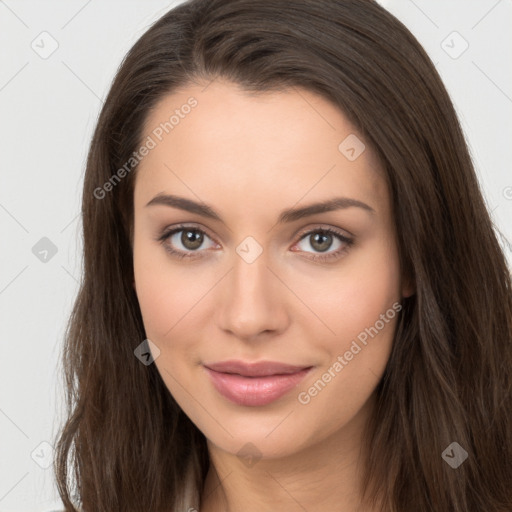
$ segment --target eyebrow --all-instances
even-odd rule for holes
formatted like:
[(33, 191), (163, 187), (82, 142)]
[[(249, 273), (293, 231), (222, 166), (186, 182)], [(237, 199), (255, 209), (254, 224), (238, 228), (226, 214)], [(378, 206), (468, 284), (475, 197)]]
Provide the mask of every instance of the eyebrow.
[[(287, 209), (281, 212), (278, 219), (278, 223), (289, 223), (316, 214), (354, 207), (360, 208), (371, 214), (375, 214), (375, 210), (370, 206), (363, 202), (355, 199), (344, 197), (339, 197), (308, 205), (303, 207)], [(223, 221), (220, 215), (209, 205), (178, 196), (160, 193), (147, 203), (146, 206), (159, 205), (163, 205), (176, 208), (206, 217), (214, 220)]]

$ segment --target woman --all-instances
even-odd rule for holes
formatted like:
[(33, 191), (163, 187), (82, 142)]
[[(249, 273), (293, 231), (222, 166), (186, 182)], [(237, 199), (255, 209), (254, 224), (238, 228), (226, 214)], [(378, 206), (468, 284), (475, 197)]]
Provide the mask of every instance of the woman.
[(70, 414), (57, 441), (56, 478), (67, 511), (136, 511), (340, 510), (349, 511), (511, 511), (512, 441), (511, 430), (512, 297), (510, 275), (480, 191), (468, 150), (451, 102), (432, 63), (409, 31), (374, 1), (192, 0), (169, 11), (142, 36), (123, 60), (101, 113), (88, 156), (83, 198), (84, 277), (68, 328), (64, 357)]

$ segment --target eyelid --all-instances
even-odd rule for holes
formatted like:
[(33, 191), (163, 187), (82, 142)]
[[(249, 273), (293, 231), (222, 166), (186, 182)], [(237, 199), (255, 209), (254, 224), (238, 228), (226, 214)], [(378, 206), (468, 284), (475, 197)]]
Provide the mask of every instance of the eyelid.
[(349, 231), (345, 229), (340, 228), (325, 224), (318, 224), (304, 228), (303, 228), (297, 232), (295, 236), (301, 238), (305, 235), (309, 234), (313, 231), (326, 231), (330, 232), (349, 238), (356, 239), (355, 235)]
[(206, 235), (214, 242), (218, 245), (220, 245), (215, 236), (211, 235), (208, 229), (201, 225), (193, 223), (184, 223), (171, 226), (164, 227), (157, 236), (157, 240), (161, 240), (167, 238), (173, 234), (177, 232), (189, 229), (200, 232)]

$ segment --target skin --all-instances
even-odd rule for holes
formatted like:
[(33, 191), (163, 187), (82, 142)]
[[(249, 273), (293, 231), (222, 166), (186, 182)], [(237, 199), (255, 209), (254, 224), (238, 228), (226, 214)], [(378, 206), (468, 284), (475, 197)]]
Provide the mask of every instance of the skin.
[[(299, 403), (298, 392), (305, 392), (348, 350), (355, 339), (412, 290), (401, 277), (390, 198), (381, 166), (369, 146), (352, 162), (337, 147), (349, 134), (358, 134), (339, 109), (320, 96), (300, 88), (251, 96), (232, 83), (216, 80), (208, 86), (194, 84), (164, 98), (150, 114), (145, 125), (145, 138), (193, 95), (199, 104), (145, 156), (138, 168), (134, 193), (134, 280), (147, 336), (161, 351), (155, 363), (170, 393), (207, 439), (211, 463), (202, 497), (201, 512), (230, 511), (358, 511), (362, 467), (360, 453), (364, 425), (375, 404), (375, 390), (390, 356), (398, 314), (363, 347), (308, 404)], [(315, 368), (298, 387), (269, 405), (254, 407), (235, 405), (216, 392), (202, 364), (229, 359), (252, 361), (268, 360)], [(276, 224), (282, 210), (327, 200), (339, 196), (357, 199), (372, 207), (374, 214), (356, 206), (321, 213), (289, 223)], [(156, 238), (167, 228), (183, 223), (206, 231), (199, 250), (180, 243), (181, 231), (165, 243), (197, 257), (180, 259), (170, 255)], [(222, 222), (164, 205), (145, 206), (159, 193), (173, 194), (211, 205), (222, 217)], [(311, 256), (322, 253), (312, 239), (319, 228), (332, 228), (355, 240), (351, 247), (333, 237), (327, 254), (343, 249), (342, 255), (325, 262), (312, 261)], [(255, 239), (263, 251), (250, 265), (235, 250), (248, 235)], [(258, 455), (252, 465), (236, 453), (251, 442)]]

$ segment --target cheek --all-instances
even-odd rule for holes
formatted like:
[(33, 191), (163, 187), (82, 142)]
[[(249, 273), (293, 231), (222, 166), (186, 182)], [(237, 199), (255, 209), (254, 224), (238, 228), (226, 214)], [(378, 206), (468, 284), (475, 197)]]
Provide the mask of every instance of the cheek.
[(346, 265), (341, 265), (326, 278), (318, 279), (318, 274), (312, 274), (307, 278), (295, 279), (297, 295), (305, 298), (309, 308), (321, 322), (315, 322), (324, 339), (329, 339), (329, 331), (331, 340), (330, 344), (338, 350), (361, 332), (373, 325), (395, 302), (400, 300), (400, 270), (397, 250), (388, 240), (374, 241), (371, 247), (365, 247), (352, 254), (346, 261)]
[(187, 395), (183, 390), (183, 385), (191, 380), (189, 372), (197, 360), (196, 344), (198, 340), (193, 327), (195, 308), (203, 292), (196, 285), (191, 286), (190, 273), (178, 270), (167, 261), (162, 262), (156, 254), (158, 250), (146, 251), (142, 248), (138, 254), (134, 250), (134, 271), (137, 294), (146, 335), (158, 348), (160, 352), (155, 360), (155, 364), (167, 388), (180, 404), (187, 400)]
[(168, 389), (182, 407), (190, 397), (186, 391), (194, 380), (194, 374), (201, 359), (201, 340), (204, 336), (205, 323), (212, 317), (205, 312), (205, 308), (212, 308), (211, 293), (217, 279), (205, 266), (202, 270), (194, 266), (194, 270), (186, 264), (178, 263), (170, 259), (163, 249), (142, 245), (134, 248), (134, 270), (136, 290), (146, 335), (159, 349), (159, 355), (154, 361)]
[[(320, 286), (312, 288), (313, 283), (308, 283), (312, 307), (332, 333), (321, 326), (314, 332), (309, 333), (309, 338), (316, 341), (317, 348), (326, 355), (323, 364), (300, 390), (303, 394), (300, 403), (309, 410), (308, 421), (312, 422), (312, 429), (327, 430), (346, 421), (356, 413), (372, 394), (385, 369), (392, 347), (396, 325), (399, 316), (400, 284), (399, 259), (395, 247), (385, 241), (361, 252), (351, 260), (351, 264)], [(331, 418), (325, 422), (314, 418)], [(334, 404), (343, 404), (343, 407), (333, 407)]]
[(134, 275), (137, 295), (147, 336), (162, 341), (170, 336), (176, 324), (182, 320), (187, 314), (201, 298), (203, 280), (187, 268), (185, 263), (182, 269), (170, 259), (163, 248), (147, 243), (134, 243)]

